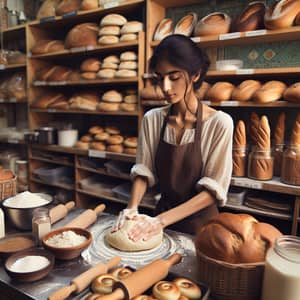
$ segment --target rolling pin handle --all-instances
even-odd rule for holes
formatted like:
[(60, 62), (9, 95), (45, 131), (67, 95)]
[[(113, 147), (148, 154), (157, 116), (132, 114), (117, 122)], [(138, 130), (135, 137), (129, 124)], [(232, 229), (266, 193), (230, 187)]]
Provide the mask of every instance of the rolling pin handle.
[(114, 257), (113, 257), (106, 263), (107, 269), (108, 270), (112, 268), (113, 267), (117, 266), (121, 261), (121, 257), (117, 256), (116, 256)]
[(74, 201), (70, 201), (66, 203), (65, 206), (68, 211), (72, 209), (74, 206), (75, 208), (75, 202)]
[(168, 262), (169, 260), (170, 265), (174, 265), (180, 263), (182, 258), (182, 256), (178, 253), (174, 253), (174, 254), (170, 256), (167, 260)]
[(97, 215), (103, 212), (106, 207), (105, 204), (101, 204), (99, 205), (95, 208), (94, 209), (94, 210), (96, 214)]

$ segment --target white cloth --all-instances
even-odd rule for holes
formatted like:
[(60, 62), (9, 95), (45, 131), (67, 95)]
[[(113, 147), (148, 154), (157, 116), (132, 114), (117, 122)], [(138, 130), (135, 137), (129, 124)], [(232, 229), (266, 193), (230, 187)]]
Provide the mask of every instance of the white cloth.
[[(201, 145), (202, 163), (202, 171), (201, 178), (197, 181), (195, 189), (199, 191), (204, 187), (216, 196), (218, 206), (225, 206), (227, 199), (227, 194), (230, 183), (232, 168), (232, 148), (233, 122), (230, 115), (221, 111), (217, 111), (202, 123)], [(138, 141), (138, 148), (136, 160), (136, 164), (131, 168), (131, 177), (132, 179), (139, 175), (147, 178), (149, 187), (154, 185), (157, 181), (155, 166), (155, 156), (159, 142), (160, 134), (164, 119), (170, 107), (170, 106), (152, 109), (145, 114), (143, 119)], [(174, 128), (170, 126), (166, 126), (164, 137), (165, 142), (176, 145), (176, 137)], [(195, 129), (185, 129), (184, 133), (180, 142), (180, 146), (194, 141)]]

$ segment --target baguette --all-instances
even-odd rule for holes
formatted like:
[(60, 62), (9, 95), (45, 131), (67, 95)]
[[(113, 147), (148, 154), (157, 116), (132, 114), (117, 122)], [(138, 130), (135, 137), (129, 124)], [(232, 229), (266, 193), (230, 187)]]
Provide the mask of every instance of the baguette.
[(248, 101), (252, 99), (252, 97), (257, 90), (262, 86), (260, 82), (256, 80), (245, 80), (237, 86), (234, 89), (232, 93), (232, 100), (237, 101)]
[(274, 133), (274, 139), (275, 145), (280, 145), (284, 144), (285, 126), (285, 120), (286, 116), (284, 112), (281, 112), (279, 115), (276, 126)]
[(285, 83), (281, 82), (282, 81), (272, 80), (274, 81), (269, 81), (266, 83), (254, 93), (253, 98), (254, 102), (264, 103), (268, 103), (276, 101), (282, 98), (284, 92), (287, 87)]
[(246, 132), (245, 125), (244, 121), (240, 120), (239, 120), (237, 124), (235, 129), (234, 136), (233, 145), (236, 147), (245, 147), (246, 145)]
[(283, 96), (284, 100), (290, 101), (291, 102), (300, 103), (300, 82), (297, 82), (288, 87), (284, 92)]
[(268, 119), (265, 115), (261, 117), (260, 122), (258, 127), (257, 136), (257, 142), (256, 140), (257, 148), (260, 150), (266, 150), (270, 149), (271, 144), (270, 143), (270, 128), (268, 120)]
[(250, 116), (250, 126), (249, 130), (250, 132), (250, 137), (252, 141), (252, 144), (256, 145), (257, 138), (257, 134), (260, 121), (259, 117), (256, 112), (252, 112)]
[(300, 113), (298, 113), (295, 123), (293, 127), (291, 137), (291, 141), (290, 141), (292, 145), (296, 145), (300, 146)]

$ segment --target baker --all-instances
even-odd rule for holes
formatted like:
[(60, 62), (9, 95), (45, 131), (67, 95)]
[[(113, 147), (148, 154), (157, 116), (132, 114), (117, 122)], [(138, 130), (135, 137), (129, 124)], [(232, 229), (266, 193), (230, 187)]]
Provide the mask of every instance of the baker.
[(178, 231), (195, 234), (196, 230), (211, 217), (219, 213), (217, 207), (225, 204), (232, 171), (232, 144), (233, 122), (230, 116), (222, 111), (218, 111), (200, 102), (197, 98), (195, 92), (201, 85), (206, 75), (210, 63), (207, 56), (193, 41), (182, 35), (172, 35), (165, 38), (156, 48), (150, 60), (149, 69), (152, 75), (152, 80), (157, 89), (161, 89), (169, 105), (148, 111), (144, 116), (140, 132), (136, 162), (131, 171), (133, 182), (130, 200), (126, 209), (122, 210), (112, 228), (112, 232), (118, 231), (123, 226), (126, 219), (134, 219), (138, 214), (138, 207), (147, 189), (157, 183), (160, 185), (161, 197), (155, 208), (155, 217), (142, 218), (128, 231), (128, 237), (133, 241), (146, 240), (152, 237), (167, 226)]

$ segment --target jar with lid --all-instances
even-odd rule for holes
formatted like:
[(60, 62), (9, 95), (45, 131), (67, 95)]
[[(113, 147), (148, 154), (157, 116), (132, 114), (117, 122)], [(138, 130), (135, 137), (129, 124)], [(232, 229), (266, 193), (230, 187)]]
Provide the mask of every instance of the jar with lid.
[(294, 236), (282, 236), (276, 239), (274, 247), (269, 249), (266, 256), (265, 270), (264, 273), (262, 293), (262, 300), (300, 300), (300, 237)]
[(276, 144), (273, 149), (274, 165), (274, 176), (281, 176), (282, 160), (285, 144)]
[(282, 164), (281, 181), (288, 184), (295, 185), (300, 185), (300, 145), (298, 144), (289, 144), (283, 153)]
[(271, 149), (260, 149), (256, 147), (256, 148), (253, 149), (249, 155), (248, 160), (248, 177), (253, 179), (260, 180), (271, 180), (273, 176), (273, 170), (274, 158), (273, 158)]
[(233, 146), (232, 152), (233, 166), (232, 175), (238, 177), (242, 177), (246, 176), (247, 168), (247, 147), (245, 146)]
[(40, 207), (42, 208), (38, 208), (34, 209), (33, 213), (32, 224), (32, 232), (38, 244), (40, 244), (42, 237), (51, 231), (51, 222), (48, 208)]

